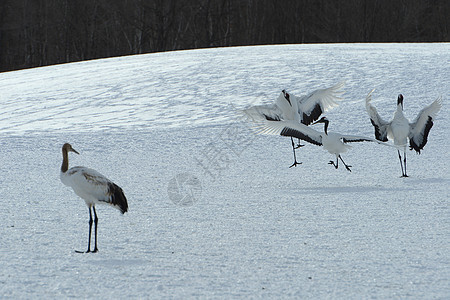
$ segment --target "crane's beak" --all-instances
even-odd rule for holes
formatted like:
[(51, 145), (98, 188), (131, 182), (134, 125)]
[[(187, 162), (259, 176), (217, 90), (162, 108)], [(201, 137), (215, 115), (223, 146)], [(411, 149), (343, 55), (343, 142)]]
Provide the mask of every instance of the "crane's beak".
[(311, 124), (312, 125), (319, 123), (323, 123), (323, 120), (321, 119)]
[(288, 101), (291, 106), (292, 106), (290, 99), (290, 97), (289, 93), (285, 92), (287, 91), (283, 89), (282, 91), (283, 95), (287, 101)]
[(400, 94), (398, 96), (398, 105), (401, 105), (403, 110), (403, 96), (404, 95)]
[(79, 151), (78, 153), (75, 149), (71, 148), (70, 151), (75, 153), (79, 155)]

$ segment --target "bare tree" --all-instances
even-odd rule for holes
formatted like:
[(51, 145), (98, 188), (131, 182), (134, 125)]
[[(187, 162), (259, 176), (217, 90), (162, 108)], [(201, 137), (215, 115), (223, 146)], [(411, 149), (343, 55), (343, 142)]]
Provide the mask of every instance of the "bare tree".
[(338, 42), (352, 42), (449, 41), (448, 28), (449, 0), (345, 0), (341, 1), (329, 0), (0, 0), (0, 71), (112, 56), (205, 47), (285, 43)]

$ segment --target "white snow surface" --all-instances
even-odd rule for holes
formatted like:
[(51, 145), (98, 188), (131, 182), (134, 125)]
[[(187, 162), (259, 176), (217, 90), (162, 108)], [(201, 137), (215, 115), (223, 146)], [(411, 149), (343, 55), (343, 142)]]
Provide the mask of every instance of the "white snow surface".
[[(0, 295), (1, 299), (120, 298), (260, 298), (353, 299), (386, 298), (445, 299), (450, 297), (449, 129), (450, 63), (450, 44), (354, 44), (282, 45), (191, 50), (113, 58), (9, 72), (0, 74)], [(289, 138), (255, 135), (248, 123), (241, 119), (238, 110), (251, 105), (272, 103), (283, 89), (298, 96), (346, 80), (344, 100), (326, 115), (330, 121), (330, 131), (373, 137), (375, 133), (364, 107), (365, 96), (374, 88), (373, 101), (383, 119), (390, 119), (395, 111), (397, 95), (403, 93), (405, 114), (411, 122), (421, 109), (442, 94), (443, 104), (421, 155), (408, 151), (408, 178), (402, 178), (397, 152), (394, 148), (368, 143), (356, 143), (342, 158), (353, 167), (351, 173), (341, 167), (337, 170), (326, 163), (335, 158), (319, 147), (309, 144), (296, 152), (303, 164), (289, 170), (293, 158)], [(88, 210), (83, 200), (60, 182), (61, 146), (68, 141), (81, 155), (69, 154), (70, 166), (80, 165), (96, 169), (122, 187), (128, 199), (129, 212), (123, 215), (112, 207), (98, 205), (99, 227), (99, 253), (80, 254), (73, 251), (87, 249)], [(175, 198), (184, 194), (191, 195), (192, 205)], [(195, 178), (190, 182), (171, 185), (184, 176)]]

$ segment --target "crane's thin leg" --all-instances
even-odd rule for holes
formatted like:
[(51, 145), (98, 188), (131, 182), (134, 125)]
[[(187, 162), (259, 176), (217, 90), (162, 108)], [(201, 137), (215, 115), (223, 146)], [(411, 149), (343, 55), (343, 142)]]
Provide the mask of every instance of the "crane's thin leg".
[(408, 177), (406, 170), (406, 151), (404, 151), (404, 173), (403, 177)]
[(398, 154), (400, 162), (402, 173), (402, 178), (404, 175), (403, 167), (401, 155), (399, 150), (398, 149)]
[(88, 244), (88, 248), (86, 252), (75, 250), (76, 253), (87, 253), (91, 252), (90, 249), (91, 234), (92, 230), (92, 224), (93, 222), (92, 215), (90, 207), (88, 207), (89, 211), (89, 217), (90, 215), (89, 224), (89, 235)]
[(295, 149), (295, 144), (292, 137), (291, 136), (291, 141), (293, 150), (294, 158), (294, 163), (288, 168), (291, 168), (299, 164), (303, 164), (301, 162), (297, 162), (296, 157), (296, 153), (295, 151), (296, 147)]
[(98, 251), (97, 244), (97, 230), (98, 218), (96, 213), (95, 206), (91, 207), (93, 208), (94, 214), (95, 231), (95, 246), (93, 251), (94, 253)]
[(90, 252), (90, 250), (91, 235), (93, 219), (92, 218), (91, 208), (89, 206), (89, 217), (90, 215), (89, 224), (89, 235), (88, 246), (88, 250), (85, 252), (88, 253)]
[(352, 166), (346, 164), (343, 160), (341, 156), (339, 154), (338, 158), (339, 157), (346, 168), (347, 170), (351, 172), (351, 169), (350, 169)]
[(402, 161), (402, 159), (399, 149), (398, 152), (401, 167), (402, 171), (402, 176), (400, 177), (409, 177), (406, 174), (406, 153), (404, 153), (405, 167), (405, 172), (404, 169)]
[(338, 156), (336, 156), (336, 163), (333, 163), (335, 162), (330, 160), (328, 164), (329, 164), (333, 165), (337, 170), (338, 168)]

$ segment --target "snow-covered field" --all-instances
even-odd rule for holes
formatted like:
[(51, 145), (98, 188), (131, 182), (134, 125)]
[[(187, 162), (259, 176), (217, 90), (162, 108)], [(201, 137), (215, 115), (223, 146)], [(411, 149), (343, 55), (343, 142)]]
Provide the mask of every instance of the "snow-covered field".
[[(292, 45), (227, 48), (172, 52), (115, 58), (39, 68), (0, 74), (0, 298), (177, 298), (395, 298), (450, 298), (450, 272), (449, 149), (450, 44), (336, 44), (332, 45)], [(297, 152), (302, 165), (291, 169), (292, 155), (289, 138), (256, 135), (235, 111), (252, 104), (271, 103), (284, 88), (296, 96), (343, 81), (347, 81), (345, 98), (339, 107), (327, 114), (332, 131), (373, 137), (373, 130), (364, 107), (365, 96), (374, 87), (373, 103), (384, 118), (389, 120), (395, 110), (397, 95), (403, 93), (406, 117), (412, 120), (423, 107), (442, 95), (443, 103), (422, 155), (408, 152), (408, 178), (402, 178), (396, 150), (370, 143), (354, 145), (342, 158), (353, 167), (351, 173), (342, 168), (336, 170), (326, 163), (334, 157), (319, 147), (308, 145)], [(129, 212), (122, 216), (119, 211), (107, 206), (99, 206), (99, 253), (79, 254), (74, 251), (87, 248), (88, 210), (84, 202), (60, 182), (61, 146), (69, 141), (81, 155), (70, 154), (70, 166), (83, 165), (99, 170), (124, 189), (129, 205)]]

